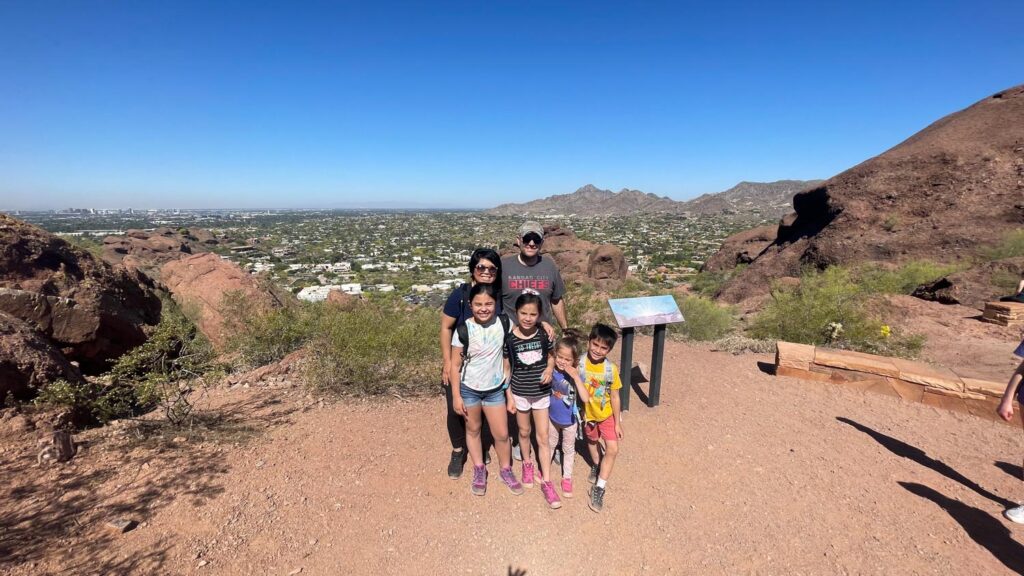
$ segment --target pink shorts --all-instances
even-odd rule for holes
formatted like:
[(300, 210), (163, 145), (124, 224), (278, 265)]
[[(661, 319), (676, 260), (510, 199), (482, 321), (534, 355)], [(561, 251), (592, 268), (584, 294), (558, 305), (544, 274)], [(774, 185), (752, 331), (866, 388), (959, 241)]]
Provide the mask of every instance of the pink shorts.
[(614, 415), (600, 422), (586, 422), (584, 425), (584, 432), (588, 441), (592, 442), (596, 442), (601, 438), (613, 441), (617, 441), (615, 429), (615, 422)]

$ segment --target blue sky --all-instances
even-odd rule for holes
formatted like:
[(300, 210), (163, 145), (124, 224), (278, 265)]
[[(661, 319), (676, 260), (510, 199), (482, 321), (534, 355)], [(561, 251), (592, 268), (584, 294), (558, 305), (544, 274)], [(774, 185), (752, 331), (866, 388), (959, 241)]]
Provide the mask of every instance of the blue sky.
[(1018, 0), (945, 1), (669, 2), (660, 3), (410, 2), (61, 2), (0, 0), (0, 208), (117, 207), (340, 207), (373, 206), (484, 207), (572, 191), (586, 183), (616, 190), (627, 187), (681, 199), (725, 189), (742, 180), (828, 177), (887, 149), (935, 120), (1024, 79), (1024, 4)]

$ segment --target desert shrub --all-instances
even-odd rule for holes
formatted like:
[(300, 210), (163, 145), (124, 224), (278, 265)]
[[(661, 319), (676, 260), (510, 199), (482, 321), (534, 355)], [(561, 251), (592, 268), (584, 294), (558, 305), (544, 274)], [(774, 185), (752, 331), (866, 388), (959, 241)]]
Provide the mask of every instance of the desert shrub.
[(676, 299), (685, 321), (672, 326), (672, 331), (688, 340), (703, 341), (711, 341), (721, 338), (733, 330), (735, 323), (734, 311), (730, 308), (723, 308), (705, 297), (677, 297)]
[(185, 424), (192, 410), (191, 398), (198, 384), (205, 377), (220, 371), (214, 362), (214, 350), (192, 323), (169, 300), (164, 302), (161, 319), (145, 343), (122, 355), (106, 375), (77, 384), (61, 380), (50, 384), (42, 390), (36, 402), (41, 404), (63, 406), (72, 410), (76, 421), (86, 423), (103, 423), (116, 419), (141, 415), (159, 407), (169, 422), (176, 425)]
[(227, 352), (237, 353), (238, 363), (245, 368), (257, 367), (279, 360), (288, 354), (300, 348), (312, 339), (318, 328), (320, 313), (325, 305), (305, 303), (265, 310), (254, 310), (243, 293), (233, 292), (225, 295), (224, 306), (225, 324), (230, 334), (226, 343)]
[(437, 311), (421, 307), (409, 307), (397, 299), (365, 303), (348, 312), (326, 305), (321, 311), (321, 319), (309, 345), (310, 358), (306, 365), (306, 381), (315, 388), (337, 394), (377, 394), (390, 391), (415, 393), (427, 391), (439, 381), (441, 364), (438, 355), (438, 318)]
[(724, 284), (731, 276), (728, 272), (702, 272), (695, 275), (689, 282), (692, 290), (705, 297), (713, 297)]
[(1006, 235), (1002, 241), (997, 245), (985, 248), (981, 250), (982, 256), (989, 260), (996, 260), (1013, 257), (1024, 256), (1024, 229), (1018, 229)]
[(729, 352), (735, 355), (741, 354), (746, 352), (761, 353), (773, 353), (776, 348), (776, 341), (752, 338), (739, 334), (733, 333), (725, 336), (715, 341), (713, 344), (715, 350)]
[(868, 311), (868, 299), (871, 292), (858, 282), (850, 270), (842, 267), (831, 267), (822, 272), (809, 271), (804, 273), (799, 287), (773, 288), (772, 299), (754, 320), (749, 332), (755, 338), (780, 340), (817, 345), (828, 345), (874, 353), (914, 357), (924, 344), (923, 337), (902, 334), (884, 323)]
[(175, 425), (185, 424), (192, 414), (192, 395), (207, 376), (219, 374), (222, 368), (215, 363), (216, 353), (209, 342), (189, 319), (168, 300), (164, 304), (160, 322), (147, 341), (119, 358), (109, 374), (113, 388), (130, 388), (136, 401), (136, 408), (148, 409), (159, 407), (169, 422)]
[(1001, 292), (1008, 294), (1015, 294), (1021, 276), (1008, 270), (994, 270), (990, 277), (990, 281), (993, 286), (999, 288)]
[(867, 293), (894, 294), (911, 294), (918, 286), (938, 279), (957, 270), (957, 265), (940, 264), (924, 260), (906, 262), (897, 268), (886, 268), (875, 264), (863, 265), (854, 272), (853, 278)]

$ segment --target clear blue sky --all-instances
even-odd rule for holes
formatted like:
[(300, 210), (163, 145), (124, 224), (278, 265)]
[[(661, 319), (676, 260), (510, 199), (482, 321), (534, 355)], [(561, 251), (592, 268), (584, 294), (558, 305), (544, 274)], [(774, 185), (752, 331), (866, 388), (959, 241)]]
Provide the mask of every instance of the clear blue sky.
[(1021, 0), (734, 2), (446, 3), (88, 1), (0, 0), (0, 208), (111, 207), (229, 207), (488, 206), (572, 191), (586, 183), (617, 190), (625, 186), (679, 199), (726, 189), (741, 180), (829, 177), (896, 144), (933, 121), (1024, 79), (1024, 4)]

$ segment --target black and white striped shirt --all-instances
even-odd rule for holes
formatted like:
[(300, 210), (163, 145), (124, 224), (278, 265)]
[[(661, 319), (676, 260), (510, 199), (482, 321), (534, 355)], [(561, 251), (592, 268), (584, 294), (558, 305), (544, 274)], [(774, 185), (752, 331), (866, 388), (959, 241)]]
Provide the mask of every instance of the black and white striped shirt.
[[(549, 395), (551, 391), (550, 383), (546, 384), (541, 384), (542, 375), (547, 367), (549, 357), (552, 353), (553, 343), (541, 334), (541, 329), (537, 331), (532, 337), (525, 339), (518, 336), (514, 331), (509, 335), (510, 344), (505, 351), (506, 357), (511, 352), (510, 362), (512, 366), (511, 388), (514, 395), (533, 398)], [(546, 350), (543, 344), (547, 343)]]

